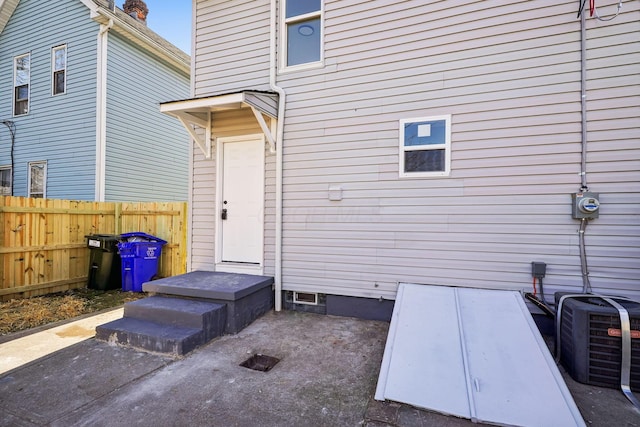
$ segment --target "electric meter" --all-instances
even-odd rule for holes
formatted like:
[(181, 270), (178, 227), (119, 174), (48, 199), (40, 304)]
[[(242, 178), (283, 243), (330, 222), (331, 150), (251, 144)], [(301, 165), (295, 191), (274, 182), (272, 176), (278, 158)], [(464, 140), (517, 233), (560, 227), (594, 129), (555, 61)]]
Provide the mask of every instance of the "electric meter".
[(572, 217), (575, 219), (593, 219), (599, 217), (599, 209), (600, 205), (598, 193), (584, 192), (572, 193)]

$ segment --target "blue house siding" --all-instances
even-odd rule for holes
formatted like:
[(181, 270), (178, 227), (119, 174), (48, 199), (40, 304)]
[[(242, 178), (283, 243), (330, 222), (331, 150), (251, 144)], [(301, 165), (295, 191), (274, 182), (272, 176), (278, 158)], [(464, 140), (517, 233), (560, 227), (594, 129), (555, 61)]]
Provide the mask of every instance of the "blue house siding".
[(105, 200), (165, 200), (170, 201), (187, 199), (189, 138), (187, 132), (177, 120), (160, 113), (159, 103), (169, 100), (189, 98), (189, 75), (180, 75), (163, 63), (156, 60), (141, 49), (133, 47), (117, 34), (110, 32), (108, 45), (107, 102), (106, 189)]
[[(0, 120), (13, 120), (16, 126), (14, 184), (14, 196), (27, 196), (28, 162), (47, 160), (47, 197), (94, 200), (95, 165), (96, 63), (96, 39), (98, 24), (89, 19), (89, 11), (81, 2), (74, 0), (47, 2), (32, 0), (22, 0), (0, 36)], [(12, 104), (13, 78), (13, 57), (31, 52), (30, 106), (28, 115), (13, 117)], [(67, 44), (67, 93), (62, 95), (52, 96), (51, 87), (51, 48), (63, 44)], [(10, 138), (6, 127), (0, 128), (0, 166), (10, 166)]]

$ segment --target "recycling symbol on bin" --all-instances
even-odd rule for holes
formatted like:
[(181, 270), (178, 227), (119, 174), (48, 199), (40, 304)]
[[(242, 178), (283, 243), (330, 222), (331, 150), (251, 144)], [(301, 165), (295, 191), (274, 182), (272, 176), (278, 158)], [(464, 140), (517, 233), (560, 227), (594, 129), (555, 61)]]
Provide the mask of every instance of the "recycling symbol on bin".
[(147, 257), (151, 257), (149, 258), (155, 257), (155, 247), (150, 247), (148, 248), (147, 249)]

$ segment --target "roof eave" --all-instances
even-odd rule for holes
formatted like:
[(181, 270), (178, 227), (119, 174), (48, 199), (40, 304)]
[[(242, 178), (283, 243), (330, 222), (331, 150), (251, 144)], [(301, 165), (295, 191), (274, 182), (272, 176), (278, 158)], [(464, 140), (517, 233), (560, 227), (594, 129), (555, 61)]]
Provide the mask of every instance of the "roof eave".
[(0, 35), (4, 29), (15, 10), (20, 0), (0, 0)]
[[(190, 56), (160, 37), (155, 38), (137, 28), (132, 22), (127, 22), (130, 18), (122, 19), (117, 13), (99, 4), (102, 1), (90, 0), (80, 0), (90, 11), (90, 17), (95, 21), (101, 24), (108, 24), (110, 20), (113, 20), (114, 25), (113, 29), (136, 45), (150, 52), (157, 57), (170, 65), (190, 78), (191, 61)], [(0, 0), (0, 34), (1, 34), (14, 12), (20, 0)]]
[(108, 24), (111, 19), (114, 24), (112, 29), (139, 47), (150, 52), (162, 60), (166, 62), (186, 75), (190, 77), (190, 56), (178, 49), (169, 49), (165, 44), (158, 41), (136, 28), (133, 24), (122, 18), (112, 11), (103, 7), (97, 7), (91, 14), (92, 19), (101, 24)]

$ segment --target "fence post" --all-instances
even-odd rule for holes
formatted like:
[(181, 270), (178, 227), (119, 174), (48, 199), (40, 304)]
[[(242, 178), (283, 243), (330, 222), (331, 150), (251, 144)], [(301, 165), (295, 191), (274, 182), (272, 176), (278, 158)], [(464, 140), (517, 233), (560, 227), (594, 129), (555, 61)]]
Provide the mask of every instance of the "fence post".
[(187, 272), (188, 256), (188, 252), (191, 250), (188, 246), (188, 232), (189, 228), (188, 221), (188, 203), (183, 203), (181, 211), (181, 235), (180, 244), (181, 248), (180, 253), (180, 270), (183, 274)]
[(115, 204), (114, 217), (114, 234), (119, 235), (122, 233), (122, 202), (116, 202)]
[[(4, 208), (5, 204), (8, 199), (4, 196), (0, 196), (0, 247), (6, 247), (7, 243), (5, 240), (5, 217)], [(0, 289), (10, 286), (7, 284), (5, 284), (5, 271), (4, 273), (5, 258), (6, 254), (0, 252)]]

